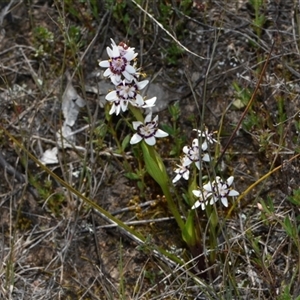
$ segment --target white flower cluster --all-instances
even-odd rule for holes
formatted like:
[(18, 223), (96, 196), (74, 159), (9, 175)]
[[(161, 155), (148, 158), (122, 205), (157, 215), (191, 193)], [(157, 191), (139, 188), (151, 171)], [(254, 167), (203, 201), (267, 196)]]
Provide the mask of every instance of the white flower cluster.
[[(209, 162), (211, 158), (208, 152), (209, 145), (217, 142), (214, 138), (212, 133), (208, 132), (207, 127), (204, 132), (196, 129), (193, 130), (198, 132), (198, 138), (194, 139), (191, 146), (184, 146), (183, 151), (184, 155), (181, 159), (181, 165), (177, 165), (177, 168), (173, 171), (177, 174), (173, 180), (173, 183), (176, 183), (182, 176), (185, 180), (189, 179), (190, 172), (189, 168), (192, 163), (194, 163), (199, 171), (202, 166), (202, 162)], [(200, 205), (203, 211), (206, 205), (212, 205), (220, 200), (225, 207), (228, 207), (228, 196), (237, 196), (240, 194), (231, 188), (234, 178), (235, 177), (231, 176), (224, 182), (218, 175), (214, 181), (204, 184), (202, 188), (197, 190), (192, 190), (193, 193), (198, 199), (191, 208), (196, 210)], [(200, 147), (199, 146), (199, 139), (204, 139)]]
[(230, 196), (238, 196), (239, 194), (237, 191), (231, 188), (234, 178), (233, 176), (230, 176), (226, 181), (222, 180), (218, 175), (215, 180), (204, 185), (203, 184), (202, 190), (193, 190), (193, 193), (198, 199), (191, 208), (194, 209), (200, 206), (201, 206), (202, 210), (204, 210), (206, 205), (210, 204), (211, 206), (219, 200), (221, 200), (222, 204), (226, 207), (228, 207), (228, 201), (227, 197)]
[[(213, 138), (213, 133), (209, 133), (207, 127), (203, 133), (199, 130), (195, 129), (193, 130), (198, 132), (198, 138), (195, 138), (192, 142), (192, 146), (184, 146), (183, 151), (184, 155), (181, 159), (181, 165), (177, 165), (178, 168), (174, 170), (177, 175), (172, 182), (175, 183), (182, 177), (186, 180), (190, 179), (189, 178), (189, 168), (192, 163), (195, 163), (196, 167), (200, 170), (202, 161), (209, 162), (211, 158), (208, 152), (209, 144), (212, 144), (217, 141)], [(199, 140), (200, 136), (203, 140), (201, 147), (199, 149)]]
[[(106, 95), (106, 100), (112, 104), (109, 114), (114, 114), (118, 115), (128, 109), (128, 105), (140, 108), (146, 108), (153, 107), (156, 101), (156, 97), (147, 100), (139, 93), (149, 82), (148, 80), (138, 81), (140, 73), (136, 67), (136, 60), (137, 54), (133, 48), (122, 42), (118, 46), (111, 38), (111, 48), (107, 47), (108, 60), (102, 61), (98, 64), (102, 67), (107, 68), (104, 73), (104, 77), (109, 77), (116, 88)], [(181, 163), (175, 170), (176, 176), (172, 183), (176, 183), (181, 177), (188, 181), (190, 174), (190, 166), (194, 163), (199, 171), (202, 166), (202, 162), (210, 162), (211, 158), (208, 151), (210, 145), (217, 142), (207, 128), (203, 131), (193, 129), (198, 132), (198, 137), (193, 140), (191, 146), (184, 146), (183, 151), (184, 155), (181, 159)], [(226, 208), (228, 205), (228, 196), (236, 196), (240, 194), (231, 188), (234, 179), (232, 175), (225, 181), (217, 176), (213, 181), (203, 185), (201, 189), (197, 190), (193, 190), (193, 193), (198, 199), (191, 208), (196, 210), (200, 205), (203, 211), (206, 205), (216, 203), (219, 199)], [(156, 138), (169, 136), (168, 134), (158, 128), (158, 116), (152, 119), (152, 115), (150, 112), (145, 118), (144, 122), (138, 121), (133, 121), (133, 128), (137, 132), (131, 137), (130, 144), (136, 144), (143, 140), (150, 146), (156, 145)], [(199, 140), (204, 141), (199, 146)]]
[[(106, 100), (112, 103), (112, 106), (109, 113), (118, 115), (121, 111), (124, 112), (128, 109), (128, 105), (130, 105), (141, 108), (146, 108), (153, 107), (156, 101), (156, 97), (146, 100), (141, 96), (140, 92), (149, 82), (148, 80), (138, 81), (139, 73), (135, 65), (135, 59), (138, 55), (133, 48), (122, 42), (118, 46), (111, 38), (111, 48), (107, 47), (107, 53), (110, 59), (99, 62), (100, 67), (108, 68), (104, 71), (104, 76), (110, 78), (115, 87), (115, 90), (110, 92), (106, 95)], [(144, 139), (148, 145), (153, 146), (156, 142), (156, 138), (164, 137), (168, 135), (167, 133), (159, 129), (158, 128), (158, 115), (152, 120), (152, 115), (151, 113), (146, 116), (144, 123), (137, 121), (133, 122), (133, 128), (137, 131), (130, 141), (131, 145), (137, 143)]]

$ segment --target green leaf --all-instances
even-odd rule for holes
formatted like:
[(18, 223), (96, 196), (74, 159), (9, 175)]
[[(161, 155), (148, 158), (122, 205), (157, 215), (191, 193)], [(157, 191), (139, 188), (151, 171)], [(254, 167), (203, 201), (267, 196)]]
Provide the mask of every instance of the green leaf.
[(182, 232), (182, 237), (183, 239), (189, 246), (197, 244), (196, 243), (196, 239), (195, 230), (194, 225), (195, 227), (194, 220), (194, 211), (190, 211), (186, 222), (184, 225)]
[(124, 174), (126, 178), (130, 179), (131, 180), (140, 180), (140, 178), (138, 174), (132, 172), (128, 172)]
[(147, 170), (151, 177), (162, 187), (166, 185), (168, 181), (168, 177), (166, 172), (165, 167), (160, 156), (156, 153), (155, 149), (150, 146), (149, 146), (143, 141), (141, 144), (145, 162)]
[(121, 146), (123, 151), (125, 151), (125, 150), (129, 143), (131, 136), (132, 135), (127, 135), (123, 140)]
[(168, 208), (169, 208), (177, 223), (181, 230), (183, 228), (184, 224), (182, 220), (178, 209), (176, 206), (170, 193), (170, 183), (165, 167), (161, 158), (152, 146), (147, 145), (143, 140), (141, 144), (145, 163), (147, 171), (152, 178), (159, 184), (167, 200), (168, 204)]
[(296, 190), (293, 190), (293, 195), (289, 197), (288, 198), (288, 199), (291, 203), (295, 205), (300, 206), (300, 189)]
[(295, 238), (295, 229), (292, 224), (290, 220), (289, 216), (286, 216), (284, 220), (284, 228), (286, 232), (289, 236), (293, 238), (294, 236)]

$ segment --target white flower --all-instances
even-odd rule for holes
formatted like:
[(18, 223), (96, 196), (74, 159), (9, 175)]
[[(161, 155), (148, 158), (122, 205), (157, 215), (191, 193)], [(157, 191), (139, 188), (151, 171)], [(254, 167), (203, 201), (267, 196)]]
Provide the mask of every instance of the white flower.
[(233, 189), (232, 190), (231, 186), (234, 180), (234, 176), (230, 176), (226, 181), (222, 180), (218, 175), (215, 180), (211, 183), (209, 183), (203, 186), (203, 189), (210, 193), (212, 197), (210, 201), (211, 205), (220, 200), (225, 207), (228, 207), (228, 201), (227, 197), (230, 196), (238, 196), (239, 194), (240, 193)]
[(117, 85), (115, 85), (115, 90), (108, 93), (105, 99), (113, 103), (112, 107), (109, 113), (111, 114), (116, 113), (117, 116), (121, 110), (126, 112), (129, 101), (134, 106), (142, 107), (146, 104), (143, 98), (140, 94), (139, 91), (145, 87), (150, 81), (146, 80), (139, 82), (135, 80), (128, 82), (127, 80), (123, 80)]
[[(123, 112), (127, 110), (128, 105), (128, 101), (124, 100), (114, 100), (113, 104), (109, 112), (110, 116), (111, 115), (115, 113), (117, 115), (119, 114), (122, 109)], [(109, 101), (111, 101), (110, 99)]]
[(204, 131), (202, 131), (197, 129), (193, 129), (193, 131), (197, 131), (199, 137), (203, 137), (205, 139), (203, 143), (207, 146), (205, 147), (208, 148), (208, 146), (207, 144), (219, 143), (218, 142), (215, 138), (214, 140), (214, 132), (209, 132), (207, 127), (206, 126)]
[(231, 176), (225, 181), (223, 181), (218, 175), (215, 180), (204, 185), (203, 186), (202, 190), (194, 190), (192, 191), (195, 196), (199, 198), (194, 204), (192, 207), (193, 210), (201, 205), (202, 210), (204, 210), (206, 205), (210, 204), (211, 206), (219, 200), (221, 200), (222, 204), (226, 207), (228, 207), (228, 201), (227, 197), (232, 196), (238, 196), (239, 192), (236, 191), (231, 188), (234, 178), (235, 177)]
[(118, 47), (112, 39), (112, 45), (111, 43), (112, 49), (107, 46), (107, 51), (109, 58), (108, 60), (101, 61), (98, 66), (107, 68), (103, 75), (106, 77), (110, 77), (111, 80), (114, 85), (118, 85), (121, 81), (121, 75), (123, 75), (127, 80), (131, 81), (134, 77), (136, 70), (130, 63), (138, 54), (134, 52), (134, 48), (131, 48), (126, 45), (121, 43)]
[[(191, 148), (190, 146), (184, 146), (183, 151), (186, 155), (184, 158), (183, 165), (186, 166), (190, 165), (193, 161), (199, 170), (200, 170), (200, 155), (199, 142), (198, 138), (193, 140)], [(203, 143), (201, 146), (201, 159), (204, 161), (208, 162), (210, 161), (210, 157), (208, 153), (205, 153), (203, 152), (207, 150), (207, 143)]]
[(177, 175), (175, 177), (172, 181), (174, 183), (175, 183), (183, 177), (186, 181), (187, 179), (188, 181), (190, 172), (189, 170), (189, 166), (177, 165), (178, 169), (177, 167), (174, 171)]
[(201, 209), (204, 210), (206, 205), (208, 204), (208, 199), (211, 195), (211, 193), (203, 189), (204, 190), (194, 190), (192, 191), (193, 193), (198, 199), (194, 204), (191, 209), (195, 209), (201, 206)]
[(130, 141), (130, 144), (134, 144), (139, 143), (143, 138), (147, 144), (151, 146), (155, 145), (156, 141), (156, 138), (165, 137), (169, 134), (159, 129), (158, 128), (158, 116), (157, 116), (151, 121), (152, 116), (150, 112), (145, 118), (144, 123), (143, 123), (139, 121), (134, 121), (133, 123), (133, 127), (137, 132), (132, 137)]

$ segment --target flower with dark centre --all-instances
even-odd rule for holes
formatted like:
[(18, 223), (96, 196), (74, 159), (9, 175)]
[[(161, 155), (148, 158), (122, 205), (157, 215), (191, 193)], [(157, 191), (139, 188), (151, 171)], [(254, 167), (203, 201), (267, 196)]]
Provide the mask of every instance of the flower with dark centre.
[[(180, 178), (181, 180), (181, 177), (185, 179), (186, 180), (190, 179), (189, 178), (190, 170), (189, 171), (189, 166), (177, 165), (177, 167), (174, 171), (177, 175), (175, 177), (172, 181), (174, 183), (176, 183)], [(184, 161), (183, 159), (182, 159), (181, 160), (182, 165)]]
[(135, 99), (137, 94), (138, 88), (137, 84), (133, 84), (127, 83), (124, 81), (116, 87), (116, 92), (118, 97), (124, 99), (124, 100), (128, 100)]
[(201, 160), (204, 161), (210, 161), (210, 157), (209, 154), (204, 152), (207, 148), (207, 144), (204, 144), (204, 142), (201, 146), (201, 150), (199, 148), (199, 141), (198, 139), (194, 139), (190, 148), (190, 146), (186, 146), (183, 148), (183, 152), (186, 154), (183, 160), (183, 166), (189, 166), (193, 161), (199, 170), (200, 168), (200, 153), (201, 155)]
[(126, 44), (117, 46), (113, 39), (111, 44), (112, 48), (107, 47), (107, 53), (110, 59), (99, 62), (100, 67), (104, 67), (107, 68), (102, 76), (109, 77), (114, 85), (118, 85), (122, 80), (121, 76), (123, 75), (126, 79), (126, 80), (130, 81), (133, 79), (137, 72), (134, 66), (129, 63), (134, 60), (137, 55), (138, 54), (134, 52), (134, 48), (129, 48)]
[(110, 69), (113, 74), (120, 75), (124, 72), (127, 65), (127, 61), (125, 57), (124, 57), (118, 56), (120, 57), (114, 57), (109, 60), (110, 64)]
[(218, 201), (219, 199), (225, 207), (228, 207), (228, 201), (227, 197), (238, 196), (239, 192), (231, 188), (234, 178), (233, 176), (230, 176), (226, 181), (222, 180), (218, 175), (213, 182), (208, 182), (207, 184), (203, 185), (202, 190), (194, 190), (192, 191), (195, 196), (199, 197), (199, 200), (195, 202), (195, 203), (192, 208), (193, 209), (194, 209), (201, 205), (202, 209), (205, 209), (205, 207), (208, 203), (212, 205)]
[(230, 196), (238, 196), (239, 194), (238, 192), (231, 188), (234, 178), (233, 176), (230, 176), (226, 181), (222, 180), (218, 175), (215, 180), (210, 185), (210, 183), (202, 187), (207, 191), (212, 193), (212, 199), (210, 200), (210, 204), (212, 204), (220, 200), (225, 207), (228, 207), (228, 201), (227, 197)]
[(157, 126), (159, 125), (156, 122), (152, 121), (150, 122), (145, 122), (144, 126), (143, 124), (142, 124), (138, 126), (137, 131), (140, 136), (145, 139), (150, 138), (155, 135), (158, 129)]
[(164, 137), (168, 136), (168, 134), (162, 130), (158, 129), (158, 116), (156, 116), (151, 122), (151, 113), (145, 117), (145, 119), (144, 123), (143, 123), (139, 121), (134, 121), (133, 124), (133, 128), (137, 131), (133, 136), (130, 141), (131, 144), (135, 144), (139, 142), (144, 139), (144, 140), (147, 144), (151, 146), (155, 145), (156, 141), (156, 138)]
[(129, 103), (134, 106), (141, 107), (151, 107), (155, 104), (156, 97), (152, 99), (146, 100), (141, 96), (140, 92), (149, 82), (148, 80), (144, 80), (140, 82), (134, 79), (130, 81), (123, 80), (117, 85), (115, 85), (115, 89), (107, 94), (105, 99), (113, 104), (109, 113), (110, 114), (116, 113), (114, 114), (118, 115), (121, 111), (125, 112)]

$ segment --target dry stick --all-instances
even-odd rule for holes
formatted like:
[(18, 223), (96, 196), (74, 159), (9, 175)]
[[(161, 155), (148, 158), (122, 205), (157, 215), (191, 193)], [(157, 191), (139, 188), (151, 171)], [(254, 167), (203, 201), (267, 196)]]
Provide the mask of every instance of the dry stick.
[(163, 25), (157, 21), (154, 17), (139, 5), (136, 1), (132, 0), (130, 1), (133, 3), (142, 11), (153, 21), (169, 36), (175, 41), (177, 45), (178, 45), (183, 49), (194, 56), (195, 56), (204, 60), (205, 58), (201, 56), (190, 50), (177, 40), (169, 31), (165, 29)]
[[(165, 217), (163, 218), (153, 219), (139, 220), (135, 221), (131, 221), (127, 222), (125, 220), (124, 224), (129, 226), (136, 225), (143, 225), (151, 223), (155, 223), (164, 222), (172, 220), (174, 220), (174, 217)], [(105, 225), (95, 226), (95, 229), (114, 228), (118, 226), (119, 225), (115, 224), (107, 224), (109, 225)], [(97, 215), (97, 211), (95, 210), (94, 211)]]
[(256, 95), (261, 83), (267, 66), (270, 59), (270, 57), (274, 47), (275, 41), (274, 41), (269, 52), (265, 63), (262, 70), (258, 81), (254, 91), (249, 102), (242, 115), (240, 119), (228, 141), (223, 150), (215, 166), (216, 168), (221, 161), (225, 153), (232, 141), (241, 125), (241, 124), (249, 110), (254, 101)]

